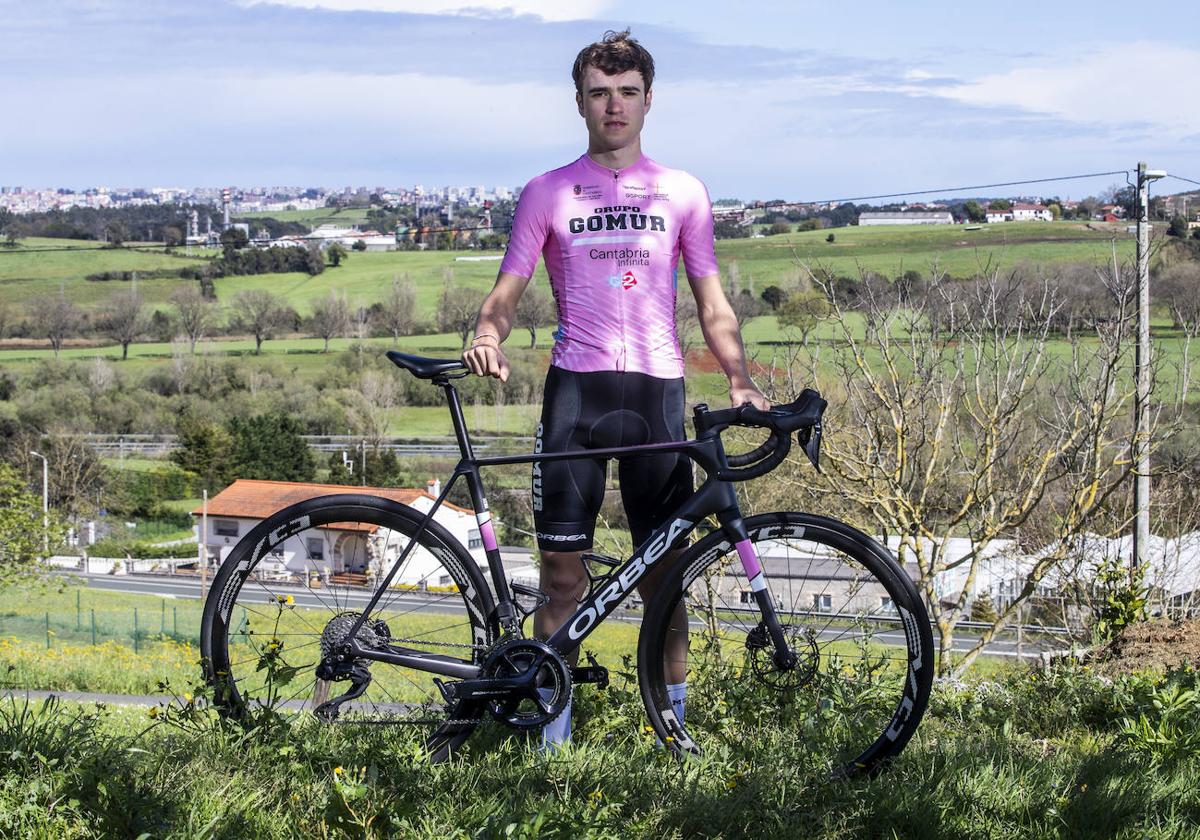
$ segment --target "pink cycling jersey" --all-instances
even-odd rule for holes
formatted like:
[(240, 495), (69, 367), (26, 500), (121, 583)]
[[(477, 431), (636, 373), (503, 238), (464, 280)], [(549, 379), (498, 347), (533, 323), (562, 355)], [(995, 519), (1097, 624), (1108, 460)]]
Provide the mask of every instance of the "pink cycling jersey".
[(532, 179), (521, 194), (501, 272), (531, 278), (540, 253), (544, 258), (558, 310), (558, 326), (551, 364), (569, 371), (631, 371), (669, 379), (683, 376), (684, 365), (675, 331), (676, 271), (681, 252), (690, 279), (717, 274), (710, 198), (702, 182), (683, 171), (665, 168), (644, 156), (630, 168), (612, 171), (584, 155), (575, 162)]

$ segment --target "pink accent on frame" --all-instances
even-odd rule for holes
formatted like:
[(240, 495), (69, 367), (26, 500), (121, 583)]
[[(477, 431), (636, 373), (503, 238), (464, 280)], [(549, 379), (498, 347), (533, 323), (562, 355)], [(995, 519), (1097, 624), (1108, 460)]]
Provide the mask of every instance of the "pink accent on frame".
[(751, 579), (763, 572), (751, 541), (747, 539), (736, 543), (737, 550), (747, 577)]
[(480, 525), (480, 532), (485, 549), (489, 551), (496, 551), (498, 547), (496, 538), (492, 524), (489, 520)]

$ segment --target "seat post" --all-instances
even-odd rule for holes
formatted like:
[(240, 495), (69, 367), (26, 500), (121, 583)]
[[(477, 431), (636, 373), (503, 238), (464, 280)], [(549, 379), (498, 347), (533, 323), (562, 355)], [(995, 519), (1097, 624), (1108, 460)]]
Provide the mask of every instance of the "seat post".
[(440, 386), (445, 390), (456, 438), (463, 458), (473, 460), (474, 455), (469, 436), (465, 423), (458, 394), (456, 389), (447, 378), (438, 376), (434, 378), (434, 383)]

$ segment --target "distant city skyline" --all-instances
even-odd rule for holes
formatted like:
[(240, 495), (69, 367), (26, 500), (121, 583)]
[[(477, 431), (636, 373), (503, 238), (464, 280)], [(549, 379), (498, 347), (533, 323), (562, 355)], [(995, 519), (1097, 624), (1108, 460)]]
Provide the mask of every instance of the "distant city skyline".
[[(1138, 160), (1200, 181), (1200, 109), (1192, 107), (1200, 65), (1200, 7), (1180, 4), (1154, 32), (1131, 21), (1127, 4), (1112, 2), (1044, 4), (1018, 0), (993, 7), (867, 0), (852, 7), (767, 0), (745, 7), (674, 0), (645, 5), (628, 0), (588, 0), (568, 6), (544, 0), (226, 0), (184, 5), (161, 0), (66, 0), (43, 6), (0, 0), (6, 32), (0, 67), (6, 81), (6, 117), (0, 127), (0, 184), (54, 187), (277, 184), (326, 185), (476, 184), (516, 186), (583, 153), (586, 135), (574, 107), (569, 68), (577, 50), (610, 28), (628, 27), (656, 56), (655, 99), (646, 123), (644, 150), (663, 164), (688, 169), (707, 183), (711, 196), (805, 201), (1132, 168)], [(1097, 194), (1122, 180), (1108, 177), (1039, 187), (1041, 193), (1076, 198)], [(1155, 185), (1158, 193), (1184, 191), (1192, 185), (1168, 180)]]

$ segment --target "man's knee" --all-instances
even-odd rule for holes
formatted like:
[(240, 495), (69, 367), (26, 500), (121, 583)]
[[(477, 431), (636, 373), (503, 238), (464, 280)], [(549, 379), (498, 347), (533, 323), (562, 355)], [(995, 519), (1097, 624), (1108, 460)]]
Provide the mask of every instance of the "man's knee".
[(554, 552), (542, 551), (539, 574), (540, 588), (553, 599), (569, 597), (576, 598), (580, 595), (586, 584), (586, 574), (580, 560), (580, 552)]

